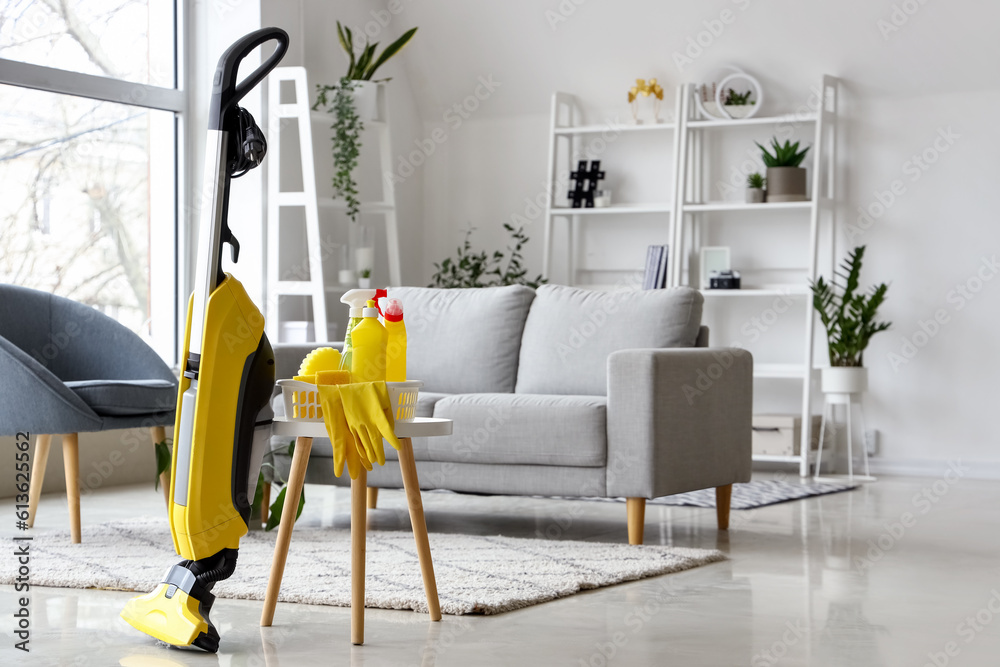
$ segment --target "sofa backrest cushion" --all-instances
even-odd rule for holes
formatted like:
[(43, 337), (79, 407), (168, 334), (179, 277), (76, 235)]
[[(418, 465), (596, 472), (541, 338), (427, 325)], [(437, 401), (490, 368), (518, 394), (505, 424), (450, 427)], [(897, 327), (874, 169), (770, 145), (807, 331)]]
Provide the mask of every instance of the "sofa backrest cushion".
[(407, 336), (407, 378), (424, 381), (424, 390), (445, 393), (509, 393), (514, 392), (523, 328), (536, 291), (522, 285), (471, 289), (442, 289), (407, 287), (389, 288), (389, 297), (402, 300)]
[(524, 329), (516, 388), (516, 393), (598, 395), (607, 395), (607, 358), (613, 351), (640, 348), (694, 347), (698, 337), (704, 297), (696, 290), (685, 288), (636, 291), (601, 292), (555, 285), (543, 285), (538, 289)]

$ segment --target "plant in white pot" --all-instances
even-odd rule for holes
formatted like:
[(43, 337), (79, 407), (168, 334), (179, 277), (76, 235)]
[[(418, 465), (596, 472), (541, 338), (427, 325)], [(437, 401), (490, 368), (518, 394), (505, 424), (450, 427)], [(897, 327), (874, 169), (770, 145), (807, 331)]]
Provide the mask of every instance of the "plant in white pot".
[(772, 202), (783, 202), (806, 201), (806, 169), (800, 166), (810, 147), (805, 148), (799, 152), (799, 141), (792, 144), (788, 139), (782, 146), (776, 138), (772, 138), (771, 146), (775, 153), (770, 153), (767, 148), (755, 142), (762, 152), (762, 159), (766, 167), (767, 193), (767, 201)]
[(865, 246), (858, 246), (851, 252), (828, 284), (821, 275), (811, 286), (814, 308), (819, 314), (827, 333), (830, 368), (822, 368), (822, 388), (825, 393), (852, 394), (863, 392), (867, 386), (867, 370), (863, 365), (863, 354), (872, 336), (890, 328), (891, 323), (876, 321), (877, 310), (885, 300), (888, 287), (884, 282), (865, 291), (859, 291), (859, 281)]
[(746, 203), (762, 203), (765, 199), (765, 189), (766, 180), (759, 172), (755, 172), (747, 176), (747, 187), (745, 195), (745, 199)]
[(387, 47), (376, 57), (377, 42), (372, 44), (362, 43), (357, 50), (361, 55), (356, 57), (352, 31), (337, 21), (337, 31), (340, 45), (346, 51), (349, 60), (347, 72), (335, 86), (317, 84), (317, 99), (312, 108), (316, 110), (322, 107), (334, 116), (334, 123), (330, 128), (335, 131), (332, 138), (334, 169), (333, 186), (336, 196), (345, 199), (348, 217), (355, 223), (360, 210), (357, 186), (352, 173), (358, 165), (364, 121), (377, 119), (378, 86), (391, 79), (371, 80), (376, 71), (407, 44), (418, 29), (413, 27)]

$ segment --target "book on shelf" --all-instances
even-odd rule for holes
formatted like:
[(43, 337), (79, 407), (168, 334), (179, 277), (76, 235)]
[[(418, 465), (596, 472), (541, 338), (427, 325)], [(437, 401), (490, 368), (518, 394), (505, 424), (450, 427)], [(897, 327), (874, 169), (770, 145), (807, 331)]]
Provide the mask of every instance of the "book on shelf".
[(667, 277), (668, 251), (668, 246), (664, 245), (650, 245), (647, 249), (647, 255), (643, 283), (643, 289), (661, 289), (666, 287)]

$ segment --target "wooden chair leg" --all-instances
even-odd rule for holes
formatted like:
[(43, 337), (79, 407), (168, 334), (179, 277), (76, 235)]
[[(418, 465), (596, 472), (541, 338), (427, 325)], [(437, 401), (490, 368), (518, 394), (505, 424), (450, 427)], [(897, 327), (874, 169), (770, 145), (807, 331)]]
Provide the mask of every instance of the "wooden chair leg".
[(33, 527), (44, 479), (52, 436), (48, 434), (44, 434), (36, 436), (36, 445), (31, 465), (29, 489), (29, 510), (27, 525)]
[(377, 509), (377, 504), (378, 494), (379, 490), (378, 487), (367, 487), (367, 509)]
[(427, 531), (411, 438), (400, 438), (399, 459), (412, 527), (428, 605), (429, 614), (432, 621), (439, 621), (441, 617), (440, 607)]
[(367, 470), (362, 466), (358, 478), (351, 481), (351, 642), (355, 645), (364, 644), (365, 580), (367, 501)]
[(304, 483), (306, 470), (312, 445), (312, 437), (297, 437), (289, 478), (286, 488), (285, 497), (265, 598), (260, 625), (267, 628), (272, 624), (296, 515)]
[(263, 482), (262, 491), (262, 497), (260, 509), (261, 523), (266, 526), (269, 516), (269, 512), (271, 492), (271, 484), (268, 482)]
[[(159, 480), (166, 504), (169, 510), (170, 486), (170, 467), (160, 474)], [(166, 435), (164, 426), (155, 426), (150, 428), (151, 438), (154, 445), (166, 441)]]
[(732, 484), (716, 487), (716, 505), (718, 530), (728, 530), (732, 490)]
[(634, 545), (642, 545), (644, 538), (644, 518), (646, 502), (646, 498), (633, 497), (629, 497), (626, 504), (627, 508), (627, 520), (629, 544)]
[(77, 544), (81, 543), (80, 493), (79, 486), (79, 450), (78, 433), (62, 435), (63, 454), (64, 460), (66, 488), (70, 522), (71, 538), (72, 543)]

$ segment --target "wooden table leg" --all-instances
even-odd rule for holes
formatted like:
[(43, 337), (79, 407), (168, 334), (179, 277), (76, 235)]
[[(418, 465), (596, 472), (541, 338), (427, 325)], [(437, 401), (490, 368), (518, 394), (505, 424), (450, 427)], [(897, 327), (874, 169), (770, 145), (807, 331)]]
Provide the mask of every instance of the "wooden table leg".
[(262, 498), (260, 508), (261, 521), (262, 525), (266, 526), (269, 516), (271, 489), (271, 484), (268, 482), (263, 482), (262, 487)]
[(441, 617), (440, 607), (422, 502), (411, 438), (399, 438), (401, 446), (398, 453), (404, 486), (407, 499), (412, 528), (414, 535), (431, 621), (439, 621)]
[(351, 634), (352, 645), (360, 645), (364, 643), (365, 581), (367, 490), (367, 470), (362, 466), (358, 478), (351, 481)]
[(305, 475), (312, 444), (312, 437), (297, 437), (295, 446), (288, 483), (285, 490), (285, 495), (278, 535), (276, 542), (260, 625), (265, 627), (273, 625), (272, 623), (294, 524), (304, 482)]
[(62, 439), (65, 473), (65, 477), (72, 543), (77, 544), (81, 543), (80, 495), (79, 484), (79, 445), (77, 432), (62, 435)]
[(33, 527), (35, 517), (40, 498), (52, 438), (51, 434), (39, 434), (36, 439), (36, 445), (31, 466), (29, 490), (29, 513), (27, 521), (28, 527)]

